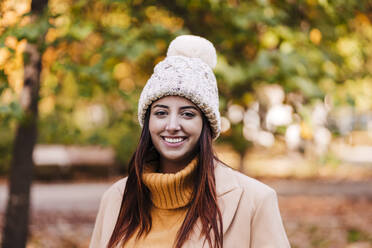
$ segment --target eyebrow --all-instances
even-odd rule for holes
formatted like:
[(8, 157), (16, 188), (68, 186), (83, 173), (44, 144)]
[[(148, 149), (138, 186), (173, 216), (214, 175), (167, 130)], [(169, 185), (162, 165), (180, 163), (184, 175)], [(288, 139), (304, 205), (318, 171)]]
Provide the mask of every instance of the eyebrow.
[[(191, 105), (189, 106), (183, 106), (179, 108), (182, 110), (187, 109), (191, 109), (189, 108), (193, 109), (198, 110), (195, 106), (191, 106)], [(160, 104), (156, 104), (153, 108), (156, 108), (157, 107), (169, 109), (169, 106)]]

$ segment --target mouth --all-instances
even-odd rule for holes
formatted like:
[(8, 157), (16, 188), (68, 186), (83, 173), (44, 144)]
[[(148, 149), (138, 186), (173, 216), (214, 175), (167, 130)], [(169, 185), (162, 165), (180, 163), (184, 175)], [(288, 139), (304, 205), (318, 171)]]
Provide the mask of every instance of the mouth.
[(168, 137), (162, 136), (162, 138), (165, 142), (169, 144), (174, 145), (180, 144), (188, 138), (184, 137)]

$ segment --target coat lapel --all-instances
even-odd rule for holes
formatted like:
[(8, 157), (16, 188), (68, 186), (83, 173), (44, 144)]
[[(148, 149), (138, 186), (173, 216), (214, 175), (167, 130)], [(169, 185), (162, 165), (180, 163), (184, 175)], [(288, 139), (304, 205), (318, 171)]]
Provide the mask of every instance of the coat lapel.
[[(224, 235), (229, 228), (234, 217), (241, 198), (242, 193), (242, 189), (234, 179), (234, 177), (228, 176), (232, 171), (232, 169), (222, 164), (218, 163), (215, 168), (216, 190), (218, 200), (218, 204), (222, 215), (223, 225), (223, 233)], [(201, 229), (201, 224), (199, 220), (196, 223), (193, 234), (188, 243), (185, 247), (203, 247), (204, 239), (200, 237)], [(205, 243), (204, 245), (206, 246), (209, 244)]]
[(215, 169), (216, 187), (218, 202), (222, 216), (223, 222), (223, 234), (225, 234), (229, 227), (234, 217), (241, 198), (242, 192), (242, 188), (238, 184), (234, 177), (228, 176), (232, 171), (232, 169), (224, 165), (218, 163)]

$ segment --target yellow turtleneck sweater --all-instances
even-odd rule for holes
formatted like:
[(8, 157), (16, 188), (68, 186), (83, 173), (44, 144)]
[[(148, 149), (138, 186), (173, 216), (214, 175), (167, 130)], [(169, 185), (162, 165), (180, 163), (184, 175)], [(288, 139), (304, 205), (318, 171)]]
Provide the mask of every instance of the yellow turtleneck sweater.
[(182, 170), (174, 174), (155, 173), (152, 168), (147, 168), (148, 171), (145, 172), (142, 177), (144, 184), (147, 186), (151, 193), (151, 198), (153, 205), (151, 211), (152, 223), (152, 227), (149, 233), (140, 237), (137, 241), (136, 237), (136, 232), (124, 246), (126, 248), (143, 248), (147, 247), (158, 248), (169, 248), (173, 247), (177, 234), (183, 222), (188, 209), (188, 204), (191, 200), (193, 189), (193, 180), (195, 177), (197, 163), (197, 159), (195, 158)]

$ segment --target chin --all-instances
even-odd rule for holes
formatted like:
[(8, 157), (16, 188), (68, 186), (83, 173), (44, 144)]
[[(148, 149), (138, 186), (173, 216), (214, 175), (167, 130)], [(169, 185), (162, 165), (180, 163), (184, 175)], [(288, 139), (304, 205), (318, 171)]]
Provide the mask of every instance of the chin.
[(192, 156), (192, 154), (191, 153), (177, 154), (170, 154), (164, 153), (163, 152), (162, 157), (165, 159), (172, 162), (182, 162), (191, 158)]
[(164, 154), (163, 157), (164, 158), (169, 161), (176, 162), (182, 161), (188, 158), (187, 157), (186, 155), (170, 155)]

